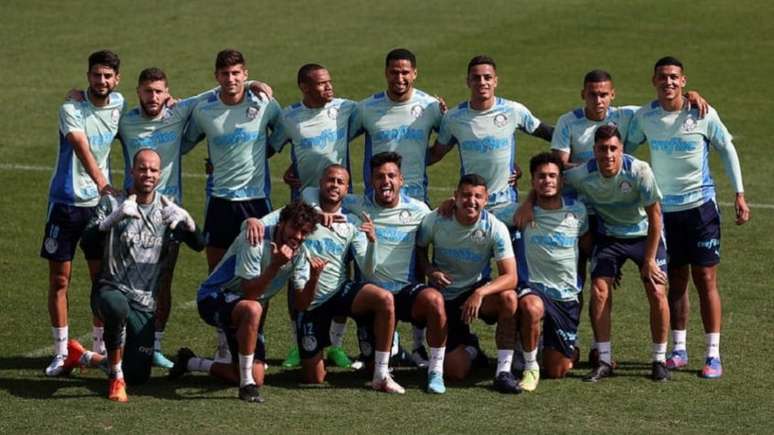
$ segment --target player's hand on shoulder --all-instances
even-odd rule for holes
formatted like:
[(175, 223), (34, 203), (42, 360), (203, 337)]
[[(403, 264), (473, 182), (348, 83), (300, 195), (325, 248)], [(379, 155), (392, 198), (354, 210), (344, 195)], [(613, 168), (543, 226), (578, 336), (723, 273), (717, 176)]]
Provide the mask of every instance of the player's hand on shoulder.
[(454, 197), (451, 197), (441, 202), (437, 209), (438, 213), (442, 218), (449, 219), (451, 218), (454, 212), (455, 208), (455, 201)]
[(686, 97), (688, 104), (688, 109), (690, 110), (694, 108), (698, 109), (699, 118), (702, 119), (705, 117), (709, 110), (709, 103), (696, 91), (689, 91), (686, 93)]
[(252, 217), (245, 219), (245, 237), (247, 242), (252, 246), (256, 246), (263, 242), (264, 229), (264, 225), (259, 219)]
[(100, 188), (99, 192), (101, 196), (109, 195), (115, 197), (121, 192), (117, 190), (114, 187), (109, 184), (105, 184), (102, 188)]
[(520, 205), (516, 211), (513, 216), (513, 225), (520, 229), (524, 229), (528, 225), (534, 225), (534, 216), (531, 204), (525, 204)]
[(75, 88), (71, 88), (68, 92), (65, 97), (65, 101), (70, 100), (77, 102), (81, 102), (85, 100), (85, 95), (83, 90)]
[(258, 96), (262, 101), (266, 102), (270, 101), (273, 97), (273, 90), (271, 86), (264, 82), (259, 81), (255, 80), (250, 86), (250, 90)]

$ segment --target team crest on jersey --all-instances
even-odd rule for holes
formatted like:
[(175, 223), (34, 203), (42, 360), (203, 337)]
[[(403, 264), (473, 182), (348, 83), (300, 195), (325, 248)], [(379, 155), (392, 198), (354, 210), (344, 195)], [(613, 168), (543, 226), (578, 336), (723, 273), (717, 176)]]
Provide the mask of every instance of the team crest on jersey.
[(630, 182), (623, 180), (619, 185), (621, 192), (626, 193), (630, 192), (632, 188), (632, 186)]
[(310, 352), (314, 351), (316, 349), (317, 345), (317, 341), (315, 337), (313, 336), (308, 335), (303, 337), (302, 342), (302, 346), (305, 351)]
[(424, 111), (423, 107), (417, 104), (418, 105), (414, 105), (411, 109), (411, 113), (414, 118), (417, 119), (421, 117)]
[(156, 225), (161, 225), (163, 221), (163, 219), (161, 210), (157, 209), (151, 214), (151, 221)]
[(58, 243), (57, 240), (51, 237), (47, 237), (44, 243), (44, 248), (48, 254), (53, 254), (57, 251), (58, 247)]
[(117, 124), (119, 121), (120, 117), (120, 113), (119, 109), (115, 108), (114, 108), (111, 113), (111, 120), (113, 124)]
[(411, 221), (411, 214), (409, 210), (401, 210), (399, 214), (399, 219), (400, 223), (405, 224), (409, 224)]
[(329, 107), (326, 112), (328, 117), (332, 120), (336, 120), (338, 116), (339, 110), (338, 108), (334, 107)]
[(493, 122), (496, 127), (501, 128), (505, 126), (508, 120), (507, 116), (505, 114), (499, 113), (494, 118)]
[(477, 244), (481, 244), (484, 243), (485, 239), (485, 233), (483, 229), (477, 228), (471, 233), (470, 237), (471, 241)]
[(688, 116), (684, 122), (682, 126), (682, 127), (685, 132), (689, 132), (694, 131), (697, 125), (696, 121), (690, 116)]
[(572, 212), (567, 212), (562, 223), (567, 225), (569, 226), (573, 226), (577, 225), (578, 221), (576, 214)]
[(342, 223), (336, 222), (337, 223), (333, 223), (331, 227), (334, 232), (338, 235), (344, 238), (348, 238), (351, 234), (351, 230), (350, 226), (346, 223)]
[(253, 120), (257, 117), (260, 110), (260, 108), (256, 106), (249, 106), (246, 111), (246, 115), (249, 120)]

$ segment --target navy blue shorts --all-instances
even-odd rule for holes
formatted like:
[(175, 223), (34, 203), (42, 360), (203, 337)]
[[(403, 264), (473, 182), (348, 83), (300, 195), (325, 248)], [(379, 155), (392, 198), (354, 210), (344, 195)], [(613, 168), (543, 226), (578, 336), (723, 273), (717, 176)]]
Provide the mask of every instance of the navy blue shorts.
[[(447, 317), (447, 326), (448, 330), (446, 346), (447, 353), (454, 351), (458, 347), (464, 345), (472, 345), (477, 342), (470, 330), (470, 325), (465, 323), (462, 319), (462, 313), (461, 308), (465, 302), (471, 295), (475, 289), (485, 284), (485, 280), (475, 284), (470, 291), (464, 293), (454, 299), (449, 300), (445, 300), (445, 309)], [(497, 318), (484, 316), (479, 313), (479, 318), (488, 324), (492, 325), (497, 323)]]
[(207, 206), (204, 228), (204, 235), (207, 245), (216, 248), (227, 249), (238, 235), (243, 221), (250, 217), (260, 218), (271, 212), (271, 202), (267, 199), (259, 199), (236, 201), (215, 197), (210, 197)]
[[(640, 267), (642, 267), (646, 245), (646, 236), (628, 239), (605, 236), (598, 236), (592, 253), (591, 274), (592, 279), (600, 277), (613, 278), (617, 276), (626, 260), (631, 259)], [(663, 239), (659, 239), (659, 243), (656, 255), (656, 262), (662, 271), (667, 272), (667, 268), (666, 251)]]
[(721, 229), (719, 212), (715, 201), (709, 201), (698, 207), (684, 211), (664, 213), (664, 225), (669, 266), (674, 267), (689, 265), (708, 267), (720, 264), (720, 251)]
[(412, 317), (412, 310), (417, 297), (423, 291), (429, 288), (426, 284), (419, 283), (411, 284), (404, 287), (398, 292), (393, 294), (395, 307), (396, 320), (411, 323), (419, 328), (424, 328), (426, 325), (422, 322), (415, 321)]
[(297, 344), (302, 359), (312, 358), (330, 344), (330, 326), (333, 318), (340, 316), (352, 316), (351, 308), (355, 298), (363, 284), (356, 285), (347, 281), (338, 291), (325, 302), (314, 309), (295, 313), (295, 321)]
[(519, 299), (532, 295), (540, 298), (543, 304), (544, 312), (542, 332), (543, 338), (543, 347), (558, 351), (568, 358), (574, 358), (574, 350), (580, 318), (581, 304), (579, 301), (559, 301), (548, 297), (541, 291), (525, 287), (519, 291)]
[[(236, 336), (237, 329), (232, 327), (231, 315), (237, 303), (244, 299), (234, 294), (220, 292), (214, 297), (207, 297), (197, 301), (197, 304), (200, 317), (208, 324), (222, 330), (225, 334), (232, 357), (232, 363), (238, 364), (239, 348)], [(256, 343), (256, 348), (254, 354), (254, 359), (262, 362), (266, 362), (266, 354), (263, 334), (259, 333)], [(259, 331), (262, 329), (265, 318), (262, 315)]]
[[(49, 203), (44, 238), (39, 255), (46, 259), (61, 262), (71, 261), (74, 257), (76, 248), (85, 228), (94, 215), (96, 207), (79, 207), (67, 205), (60, 203)], [(81, 244), (81, 248), (87, 260), (97, 260), (102, 258), (102, 250), (97, 247), (90, 248)]]

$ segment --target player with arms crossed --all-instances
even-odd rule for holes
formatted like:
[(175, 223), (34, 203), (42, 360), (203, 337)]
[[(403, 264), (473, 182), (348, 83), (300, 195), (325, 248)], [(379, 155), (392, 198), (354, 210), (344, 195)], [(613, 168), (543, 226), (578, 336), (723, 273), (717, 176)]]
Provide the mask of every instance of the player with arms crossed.
[(574, 198), (562, 197), (562, 161), (558, 156), (542, 152), (530, 159), (530, 170), (534, 200), (532, 224), (525, 226), (522, 231), (526, 249), (524, 257), (528, 276), (521, 278), (526, 284), (519, 289), (519, 326), (525, 366), (519, 386), (526, 391), (535, 391), (540, 378), (540, 368), (537, 361), (538, 343), (541, 333), (541, 320), (543, 340), (543, 368), (548, 378), (563, 378), (572, 367), (581, 309), (579, 296), (582, 289), (578, 281), (579, 248), (588, 251), (591, 245), (586, 208), (583, 203)]
[(235, 239), (220, 262), (197, 292), (197, 301), (200, 317), (208, 324), (224, 331), (232, 357), (231, 362), (219, 362), (197, 357), (189, 348), (180, 348), (175, 365), (169, 372), (169, 377), (174, 380), (188, 371), (201, 371), (226, 381), (239, 383), (239, 399), (256, 403), (263, 402), (259, 388), (264, 382), (265, 347), (259, 331), (263, 320), (262, 313), (266, 302), (283, 289), (295, 270), (297, 278), (306, 280), (306, 285), (316, 286), (325, 263), (313, 258), (307, 259), (308, 254), (302, 244), (306, 236), (315, 230), (318, 215), (312, 207), (302, 202), (294, 202), (282, 209), (277, 225), (266, 225), (262, 242), (252, 245), (248, 240), (245, 228)]
[[(517, 269), (507, 226), (485, 210), (488, 193), (485, 180), (476, 173), (462, 176), (454, 193), (455, 206), (451, 218), (444, 218), (437, 209), (426, 216), (422, 222), (417, 240), (419, 269), (425, 271), (430, 285), (443, 294), (448, 325), (447, 354), (445, 361), (446, 376), (459, 381), (466, 378), (469, 373), (476, 355), (470, 354), (467, 347), (471, 340), (470, 323), (478, 317), (489, 323), (496, 323), (497, 366), (494, 386), (499, 392), (517, 394), (521, 392), (511, 370), (515, 344), (517, 297), (515, 290), (517, 282)], [(431, 392), (440, 393), (446, 392), (442, 376), (436, 377), (432, 371), (428, 387)], [(490, 262), (495, 259), (499, 275), (494, 280), (489, 277)], [(431, 266), (427, 264), (427, 249), (428, 245), (433, 245), (433, 257)]]
[[(108, 398), (113, 401), (127, 402), (125, 384), (136, 385), (146, 382), (150, 378), (153, 355), (155, 304), (160, 280), (172, 240), (183, 241), (198, 252), (204, 248), (202, 237), (190, 215), (166, 197), (154, 191), (161, 177), (161, 161), (158, 153), (149, 149), (140, 149), (133, 158), (132, 174), (133, 184), (125, 194), (103, 196), (84, 236), (84, 242), (97, 247), (104, 245), (101, 269), (91, 295), (91, 304), (94, 315), (104, 322), (109, 378)], [(100, 354), (84, 350), (76, 340), (69, 340), (70, 357), (83, 366), (100, 367), (106, 358)]]
[(715, 191), (715, 183), (710, 173), (709, 154), (711, 148), (719, 154), (735, 194), (736, 225), (742, 225), (750, 219), (750, 210), (746, 203), (739, 160), (730, 134), (712, 107), (704, 118), (690, 107), (683, 95), (686, 79), (682, 63), (674, 57), (664, 57), (655, 64), (652, 84), (656, 89), (657, 99), (639, 110), (633, 119), (627, 143), (627, 151), (647, 140), (650, 146), (651, 161), (656, 179), (664, 197), (662, 201), (669, 262), (669, 300), (671, 315), (671, 325), (674, 348), (667, 361), (669, 369), (677, 369), (687, 366), (686, 331), (689, 309), (688, 283), (691, 277), (698, 292), (706, 343), (705, 363), (700, 373), (702, 377), (712, 379), (721, 377), (723, 372), (719, 349), (722, 312), (717, 283), (717, 267), (720, 261), (720, 221)]
[[(68, 355), (67, 344), (69, 338), (67, 293), (69, 288), (72, 270), (72, 262), (78, 242), (91, 218), (101, 195), (114, 192), (110, 185), (109, 166), (109, 151), (118, 129), (120, 117), (125, 104), (123, 96), (117, 92), (113, 92), (120, 80), (120, 58), (114, 53), (106, 49), (90, 54), (88, 61), (88, 70), (86, 75), (89, 85), (84, 101), (66, 101), (61, 107), (59, 113), (59, 147), (56, 167), (50, 183), (48, 207), (45, 235), (40, 254), (49, 264), (48, 310), (51, 321), (55, 356), (45, 371), (46, 376), (57, 376), (66, 371), (64, 365)], [(100, 251), (83, 248), (93, 282), (99, 267)], [(93, 332), (93, 350), (104, 353), (103, 329), (95, 318)]]

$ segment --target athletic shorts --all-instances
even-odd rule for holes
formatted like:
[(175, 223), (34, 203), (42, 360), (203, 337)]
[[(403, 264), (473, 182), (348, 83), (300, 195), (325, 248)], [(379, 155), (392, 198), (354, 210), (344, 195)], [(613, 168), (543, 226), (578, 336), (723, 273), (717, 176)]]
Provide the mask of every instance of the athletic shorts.
[(415, 321), (412, 317), (412, 310), (417, 297), (423, 291), (429, 288), (428, 286), (422, 283), (417, 283), (413, 284), (410, 284), (404, 287), (398, 292), (393, 294), (395, 307), (396, 320), (411, 323), (419, 328), (424, 328), (426, 325), (422, 322)]
[(669, 267), (677, 267), (689, 265), (708, 267), (720, 264), (720, 251), (721, 229), (719, 212), (715, 201), (709, 201), (698, 207), (683, 211), (663, 213)]
[(122, 370), (127, 384), (136, 385), (146, 383), (150, 377), (154, 350), (155, 330), (155, 316), (153, 312), (140, 310), (133, 306), (123, 292), (111, 287), (94, 288), (91, 294), (91, 304), (93, 313), (105, 324), (104, 336), (106, 345), (109, 351), (118, 348), (123, 344)]
[[(79, 207), (56, 203), (49, 203), (44, 237), (39, 256), (49, 260), (61, 262), (71, 261), (74, 257), (76, 248), (85, 228), (94, 215), (96, 207)], [(96, 260), (102, 257), (101, 249), (91, 248), (82, 244), (81, 247), (87, 260)]]
[(204, 228), (204, 236), (207, 246), (223, 249), (227, 249), (238, 235), (243, 221), (250, 217), (260, 218), (271, 212), (271, 203), (267, 198), (238, 201), (215, 197), (210, 197), (207, 205)]
[[(197, 301), (197, 304), (200, 317), (208, 324), (222, 330), (225, 334), (232, 357), (232, 363), (238, 364), (239, 348), (236, 336), (237, 329), (232, 327), (231, 315), (237, 303), (244, 299), (240, 296), (232, 293), (219, 292), (216, 297), (208, 297)], [(256, 346), (254, 354), (254, 359), (258, 361), (266, 362), (266, 354), (263, 334), (259, 333), (256, 342)], [(259, 328), (261, 332), (265, 319), (262, 315)]]
[[(465, 345), (471, 345), (476, 342), (470, 329), (470, 325), (465, 323), (462, 319), (462, 307), (465, 302), (471, 295), (475, 289), (485, 284), (485, 281), (480, 281), (473, 286), (471, 290), (462, 294), (455, 299), (445, 300), (445, 310), (447, 318), (447, 324), (448, 330), (446, 346), (447, 353), (454, 351), (458, 346)], [(479, 314), (479, 318), (488, 324), (492, 325), (497, 323), (497, 318), (485, 316)]]
[(313, 309), (295, 313), (295, 322), (297, 343), (301, 358), (306, 359), (312, 358), (326, 347), (330, 346), (330, 326), (333, 318), (340, 316), (352, 316), (351, 308), (355, 298), (363, 285), (356, 285), (347, 281), (339, 290), (325, 302)]
[(543, 346), (558, 351), (568, 358), (573, 358), (574, 354), (574, 348), (577, 337), (578, 328), (580, 319), (581, 305), (580, 301), (565, 301), (555, 300), (546, 296), (543, 292), (526, 287), (519, 291), (519, 297), (520, 299), (528, 295), (533, 295), (539, 297), (543, 304), (544, 312), (542, 332), (543, 338)]
[[(591, 272), (591, 279), (601, 277), (612, 278), (617, 276), (626, 260), (630, 259), (636, 263), (638, 267), (642, 267), (646, 246), (646, 237), (638, 237), (629, 239), (606, 236), (598, 236), (592, 253)], [(666, 273), (667, 269), (666, 251), (663, 239), (659, 239), (659, 242), (656, 255), (656, 261), (660, 269)]]

